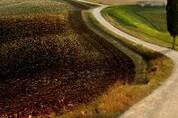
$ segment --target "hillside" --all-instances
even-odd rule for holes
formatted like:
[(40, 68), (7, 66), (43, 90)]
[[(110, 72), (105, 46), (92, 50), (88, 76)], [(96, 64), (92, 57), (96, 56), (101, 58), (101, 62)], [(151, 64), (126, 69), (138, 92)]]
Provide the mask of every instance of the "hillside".
[[(167, 30), (166, 15), (165, 7), (149, 7), (131, 6), (115, 6), (117, 7), (112, 7), (107, 9), (104, 11), (102, 12), (106, 15), (104, 16), (117, 27), (128, 33), (140, 38), (148, 42), (155, 43), (155, 44), (167, 47), (171, 47), (172, 41), (172, 39)], [(175, 43), (178, 44), (178, 42)]]
[(33, 116), (49, 117), (51, 114), (55, 114), (59, 116), (65, 113), (73, 110), (81, 105), (86, 104), (97, 98), (110, 88), (114, 83), (123, 84), (127, 84), (132, 83), (134, 76), (134, 66), (131, 60), (126, 55), (119, 51), (115, 52), (110, 45), (107, 45), (102, 42), (102, 39), (89, 30), (87, 28), (83, 23), (80, 16), (80, 9), (70, 5), (63, 1), (51, 0), (1, 0), (0, 3), (0, 117), (11, 117), (11, 116), (23, 118)]

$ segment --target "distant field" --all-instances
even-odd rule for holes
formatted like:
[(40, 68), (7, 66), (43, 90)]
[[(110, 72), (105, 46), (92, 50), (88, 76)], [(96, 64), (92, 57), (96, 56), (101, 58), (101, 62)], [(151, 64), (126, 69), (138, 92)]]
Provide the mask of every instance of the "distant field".
[[(117, 27), (123, 30), (124, 31), (129, 33), (146, 41), (167, 47), (171, 47), (172, 40), (171, 37), (167, 31), (166, 14), (165, 7), (149, 7), (131, 6), (117, 6), (109, 8), (108, 8), (102, 12), (106, 15), (104, 16)], [(175, 43), (178, 44), (178, 42)]]
[(4, 1), (6, 0), (1, 0), (0, 3), (0, 15), (1, 17), (5, 16), (20, 15), (26, 15), (38, 13), (53, 13), (51, 14), (58, 13), (63, 13), (67, 12), (67, 7), (69, 7), (65, 4), (60, 2), (48, 0), (10, 0)]
[[(87, 0), (87, 1), (91, 1), (92, 2), (102, 3), (102, 4), (113, 4), (114, 6), (115, 4), (134, 4), (137, 3), (138, 1), (141, 1), (141, 0)], [(163, 0), (150, 0), (150, 1), (161, 1), (162, 2)], [(148, 0), (142, 0), (142, 1), (148, 1)], [(166, 1), (164, 0), (164, 1)]]

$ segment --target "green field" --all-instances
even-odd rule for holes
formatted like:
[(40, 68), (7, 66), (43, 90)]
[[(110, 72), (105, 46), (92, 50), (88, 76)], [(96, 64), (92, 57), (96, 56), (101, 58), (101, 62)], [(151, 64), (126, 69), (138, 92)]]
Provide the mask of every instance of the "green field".
[[(167, 31), (166, 14), (165, 7), (144, 7), (136, 6), (132, 5), (134, 6), (116, 6), (108, 8), (103, 11), (104, 16), (115, 26), (128, 33), (135, 36), (140, 38), (148, 42), (155, 43), (155, 44), (167, 47), (171, 47), (172, 39), (172, 38)], [(178, 42), (177, 40), (176, 45), (176, 49), (178, 48), (177, 46)]]

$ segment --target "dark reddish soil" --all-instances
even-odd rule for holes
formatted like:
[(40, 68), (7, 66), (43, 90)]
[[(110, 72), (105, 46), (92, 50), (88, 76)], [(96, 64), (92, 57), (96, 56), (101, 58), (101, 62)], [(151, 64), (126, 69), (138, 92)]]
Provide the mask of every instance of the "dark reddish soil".
[[(61, 115), (65, 110), (69, 111), (81, 104), (86, 104), (103, 93), (104, 92), (117, 81), (122, 83), (131, 82), (134, 76), (134, 67), (132, 61), (125, 55), (117, 50), (112, 49), (112, 47), (106, 43), (99, 37), (86, 28), (79, 17), (76, 18), (76, 14), (80, 14), (75, 12), (75, 18), (70, 17), (60, 24), (54, 22), (50, 23), (51, 20), (45, 20), (46, 23), (40, 23), (32, 18), (33, 19), (27, 20), (11, 21), (7, 29), (2, 29), (7, 33), (0, 36), (3, 40), (0, 44), (0, 97), (0, 117), (3, 116), (28, 117), (28, 115), (47, 115), (52, 112), (57, 112)], [(27, 32), (26, 35), (18, 33), (17, 35), (11, 35), (8, 31), (15, 32), (10, 27), (18, 28), (18, 30), (24, 32), (24, 25), (29, 30), (33, 31), (34, 36)], [(38, 30), (37, 33), (31, 26), (35, 23)], [(1, 24), (1, 26), (7, 25), (6, 20), (5, 24)], [(8, 42), (4, 40), (6, 38), (8, 38)], [(23, 25), (19, 25), (19, 23), (23, 23)], [(51, 31), (47, 33), (46, 31)]]

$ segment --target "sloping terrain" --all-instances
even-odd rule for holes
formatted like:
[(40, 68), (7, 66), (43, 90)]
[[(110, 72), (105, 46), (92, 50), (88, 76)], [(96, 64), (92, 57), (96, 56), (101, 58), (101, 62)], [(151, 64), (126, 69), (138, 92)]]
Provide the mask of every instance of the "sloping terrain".
[[(110, 21), (114, 25), (119, 28), (128, 33), (144, 40), (148, 42), (167, 47), (171, 47), (172, 45), (172, 38), (169, 34), (167, 30), (166, 15), (165, 7), (142, 7), (134, 5), (128, 6), (130, 5), (126, 6), (117, 6), (109, 8), (102, 12), (105, 14), (105, 15)], [(177, 46), (178, 42), (176, 42), (176, 48), (177, 50)]]
[[(79, 112), (77, 116), (79, 117), (96, 118), (94, 117), (101, 118), (109, 118), (113, 117), (114, 118), (119, 116), (131, 106), (133, 105), (130, 109), (123, 117), (129, 118), (132, 117), (134, 118), (139, 117), (150, 117), (154, 115), (154, 117), (158, 116), (167, 117), (163, 114), (167, 110), (169, 111), (168, 116), (177, 115), (175, 107), (175, 102), (178, 97), (174, 96), (177, 91), (176, 87), (177, 85), (177, 52), (171, 50), (167, 48), (162, 47), (143, 41), (145, 39), (133, 37), (131, 32), (125, 32), (120, 28), (116, 26), (124, 23), (120, 21), (124, 17), (129, 16), (133, 18), (124, 19), (126, 25), (129, 21), (132, 24), (137, 25), (138, 23), (131, 14), (128, 15), (126, 10), (124, 11), (116, 9), (111, 10), (123, 13), (122, 15), (115, 19), (112, 17), (108, 20), (109, 17), (105, 15), (103, 11), (113, 8), (113, 6), (100, 5), (99, 4), (97, 8), (92, 8), (88, 11), (84, 11), (82, 15), (86, 23), (92, 30), (100, 35), (114, 46), (118, 48), (123, 47), (119, 44), (121, 43), (131, 49), (142, 55), (148, 64), (147, 79), (148, 79), (147, 83), (138, 84), (120, 85), (113, 85), (116, 86), (109, 89), (102, 97), (98, 99), (92, 104), (91, 108), (80, 111)], [(143, 25), (147, 25), (153, 29), (159, 30), (157, 29), (159, 28), (154, 26), (161, 26), (161, 31), (165, 31), (165, 27), (160, 25), (158, 21), (159, 21), (160, 14), (159, 16), (153, 16), (158, 18), (153, 18), (148, 19), (154, 22), (150, 23)], [(148, 7), (149, 9), (142, 10), (142, 12), (154, 12), (159, 14), (160, 9), (156, 8)], [(67, 117), (69, 116), (75, 118), (76, 113), (70, 113)], [(121, 7), (131, 8), (134, 12), (132, 6), (123, 6)], [(174, 106), (171, 109), (165, 106), (169, 104), (169, 105)], [(81, 0), (77, 0), (83, 4), (85, 4), (85, 1)], [(158, 89), (159, 90), (154, 90), (161, 85), (163, 86)], [(174, 89), (175, 93), (169, 92)], [(163, 81), (169, 77), (169, 79), (165, 82)], [(142, 100), (145, 96), (149, 96), (143, 100)], [(140, 102), (136, 106), (133, 104)], [(164, 22), (166, 20), (162, 19), (160, 20)], [(168, 101), (165, 103), (161, 102), (163, 101)], [(168, 96), (171, 100), (167, 99)], [(80, 112), (83, 114), (81, 117)], [(141, 34), (138, 31), (137, 34)], [(157, 115), (157, 111), (161, 111), (158, 113)], [(86, 4), (91, 4), (87, 2)], [(163, 104), (165, 107), (162, 107)]]
[(54, 113), (60, 115), (73, 109), (79, 105), (87, 103), (91, 101), (103, 93), (116, 82), (119, 82), (120, 84), (131, 83), (134, 77), (134, 66), (131, 60), (127, 56), (120, 52), (115, 53), (109, 45), (102, 43), (102, 39), (87, 29), (80, 18), (80, 9), (71, 6), (62, 1), (44, 0), (32, 0), (28, 1), (16, 0), (2, 0), (0, 3), (0, 16), (1, 14), (0, 23), (0, 117), (8, 117), (12, 116), (17, 117), (28, 117), (29, 115), (38, 116), (49, 117), (49, 114)]
[[(150, 118), (148, 117), (157, 118), (169, 118), (167, 117), (176, 118), (178, 117), (177, 108), (177, 99), (178, 97), (176, 93), (178, 92), (177, 85), (177, 81), (178, 65), (178, 61), (177, 63), (178, 57), (178, 52), (173, 50), (143, 41), (142, 40), (144, 39), (140, 39), (122, 31), (122, 28), (121, 30), (117, 28), (111, 24), (102, 16), (101, 11), (106, 8), (106, 6), (102, 6), (97, 8), (92, 10), (93, 11), (90, 10), (94, 16), (104, 27), (118, 35), (119, 35), (127, 40), (127, 41), (132, 42), (133, 42), (134, 45), (141, 45), (145, 48), (150, 49), (163, 55), (166, 56), (173, 61), (174, 65), (173, 71), (170, 74), (167, 81), (161, 84), (161, 87), (160, 87), (148, 96), (133, 106), (119, 118), (141, 118), (145, 117)], [(160, 76), (160, 78), (164, 78), (164, 76)], [(161, 70), (164, 71), (164, 69)], [(169, 63), (164, 63), (167, 64)]]
[[(100, 3), (105, 4), (109, 4), (113, 5), (118, 4), (134, 4), (140, 1), (148, 1), (148, 0), (87, 0), (87, 1)], [(150, 0), (149, 1), (153, 1), (164, 2), (162, 1), (166, 2), (166, 0)]]

